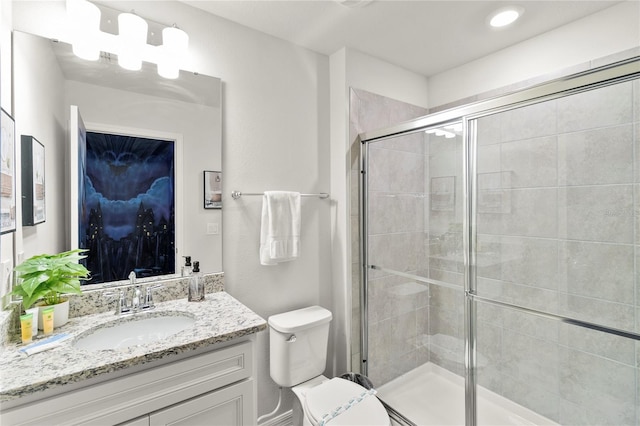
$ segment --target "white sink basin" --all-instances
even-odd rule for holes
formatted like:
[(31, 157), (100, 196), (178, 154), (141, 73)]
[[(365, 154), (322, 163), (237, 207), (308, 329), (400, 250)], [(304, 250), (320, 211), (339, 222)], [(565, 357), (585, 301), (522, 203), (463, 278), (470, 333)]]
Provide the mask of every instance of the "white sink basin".
[(84, 332), (78, 336), (73, 344), (77, 348), (88, 350), (105, 350), (120, 349), (149, 343), (164, 339), (181, 331), (193, 326), (196, 317), (184, 312), (154, 312), (134, 315), (106, 323)]

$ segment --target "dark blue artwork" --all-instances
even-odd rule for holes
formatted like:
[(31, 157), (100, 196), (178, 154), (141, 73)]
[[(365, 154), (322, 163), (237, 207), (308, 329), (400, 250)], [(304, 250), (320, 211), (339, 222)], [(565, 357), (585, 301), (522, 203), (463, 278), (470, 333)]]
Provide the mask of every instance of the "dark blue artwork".
[(138, 277), (143, 277), (175, 273), (175, 205), (174, 142), (127, 136), (91, 132), (87, 132), (84, 168), (80, 181), (79, 247), (89, 249), (86, 265), (92, 275), (91, 284), (126, 279), (131, 271), (135, 271)]

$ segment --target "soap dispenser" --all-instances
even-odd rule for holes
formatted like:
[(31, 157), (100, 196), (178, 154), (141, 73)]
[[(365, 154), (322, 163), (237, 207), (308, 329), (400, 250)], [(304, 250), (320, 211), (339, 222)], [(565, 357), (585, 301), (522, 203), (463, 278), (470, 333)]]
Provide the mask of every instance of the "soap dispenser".
[(192, 302), (201, 301), (205, 299), (204, 282), (200, 278), (199, 262), (194, 260), (193, 265), (193, 270), (191, 276), (189, 280), (188, 301)]
[(181, 269), (181, 276), (184, 277), (188, 277), (191, 275), (192, 271), (191, 256), (183, 256), (185, 260), (185, 264), (184, 265)]

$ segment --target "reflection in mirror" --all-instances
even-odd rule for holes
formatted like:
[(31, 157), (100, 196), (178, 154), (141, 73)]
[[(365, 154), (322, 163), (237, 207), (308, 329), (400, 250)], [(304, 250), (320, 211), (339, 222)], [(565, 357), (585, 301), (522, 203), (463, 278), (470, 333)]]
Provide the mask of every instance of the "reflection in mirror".
[(176, 141), (155, 139), (101, 132), (86, 132), (86, 144), (81, 151), (84, 155), (79, 161), (78, 191), (79, 195), (78, 230), (78, 247), (87, 250), (84, 264), (91, 272), (91, 283), (126, 280), (132, 270), (137, 278), (141, 278), (172, 274), (177, 270), (175, 260), (175, 145)]
[[(29, 134), (41, 141), (52, 155), (47, 157), (46, 172), (50, 188), (55, 188), (57, 196), (47, 197), (47, 222), (22, 229), (22, 248), (25, 258), (44, 252), (60, 252), (71, 247), (70, 205), (71, 200), (69, 175), (69, 113), (71, 104), (79, 106), (87, 131), (176, 140), (176, 160), (175, 219), (176, 235), (175, 270), (179, 272), (182, 256), (188, 255), (199, 261), (203, 272), (220, 272), (222, 268), (222, 233), (210, 234), (207, 229), (221, 229), (222, 210), (204, 208), (202, 200), (204, 185), (202, 174), (204, 170), (221, 170), (221, 83), (219, 79), (199, 74), (181, 72), (177, 80), (168, 80), (158, 76), (155, 65), (144, 63), (141, 72), (129, 71), (118, 67), (116, 59), (104, 54), (95, 62), (85, 61), (74, 56), (69, 45), (16, 31), (14, 35), (14, 95), (17, 134)], [(87, 290), (98, 285), (89, 283)], [(128, 283), (115, 281), (106, 284)]]

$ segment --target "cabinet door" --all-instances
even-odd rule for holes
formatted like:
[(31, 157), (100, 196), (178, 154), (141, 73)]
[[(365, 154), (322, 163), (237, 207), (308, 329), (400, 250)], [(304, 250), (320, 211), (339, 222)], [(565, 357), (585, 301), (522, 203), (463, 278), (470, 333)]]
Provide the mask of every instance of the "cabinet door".
[(252, 418), (253, 408), (253, 380), (250, 379), (219, 390), (208, 393), (163, 410), (150, 414), (150, 426), (173, 425), (196, 425), (227, 426), (256, 425), (256, 419)]

